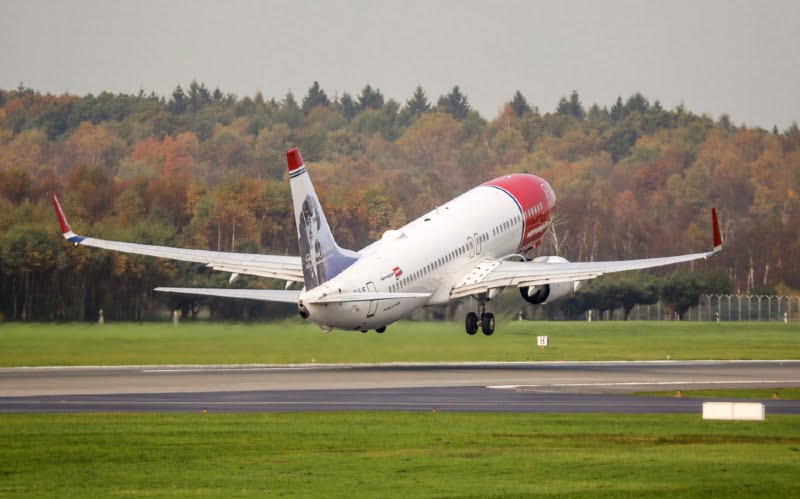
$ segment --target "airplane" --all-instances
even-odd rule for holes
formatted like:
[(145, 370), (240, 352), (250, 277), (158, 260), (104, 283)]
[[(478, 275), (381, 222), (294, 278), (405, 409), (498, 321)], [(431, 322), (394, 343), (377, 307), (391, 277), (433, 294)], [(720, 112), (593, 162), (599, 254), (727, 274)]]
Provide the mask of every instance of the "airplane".
[[(649, 268), (709, 258), (723, 250), (716, 210), (711, 208), (713, 248), (710, 252), (626, 261), (570, 262), (560, 256), (542, 256), (530, 260), (524, 256), (541, 245), (551, 226), (556, 207), (556, 195), (549, 183), (538, 176), (527, 174), (505, 175), (481, 184), (398, 229), (387, 230), (380, 239), (358, 251), (341, 248), (335, 241), (299, 151), (295, 148), (287, 152), (288, 173), (292, 196), (300, 256), (263, 255), (174, 248), (104, 240), (77, 235), (71, 229), (56, 195), (52, 197), (63, 235), (71, 243), (110, 250), (206, 264), (214, 270), (231, 273), (231, 283), (241, 274), (286, 280), (286, 289), (229, 289), (158, 287), (155, 291), (290, 303), (296, 304), (301, 317), (320, 326), (325, 333), (333, 329), (384, 332), (387, 326), (424, 307), (442, 305), (452, 300), (468, 296), (476, 299), (478, 309), (465, 314), (466, 333), (473, 335), (480, 329), (487, 337), (495, 331), (495, 316), (486, 310), (486, 303), (506, 287), (516, 286), (524, 300), (535, 305), (551, 303), (578, 289), (583, 282), (607, 273)], [(303, 283), (302, 289), (289, 289), (293, 283)]]

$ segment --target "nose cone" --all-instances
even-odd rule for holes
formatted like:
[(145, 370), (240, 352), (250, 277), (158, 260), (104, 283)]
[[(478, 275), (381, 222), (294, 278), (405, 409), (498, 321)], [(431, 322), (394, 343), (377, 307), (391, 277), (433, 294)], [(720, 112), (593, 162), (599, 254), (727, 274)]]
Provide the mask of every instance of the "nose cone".
[(555, 192), (549, 183), (543, 180), (542, 180), (548, 206), (550, 210), (555, 209), (556, 205), (557, 198), (556, 197)]
[(554, 208), (556, 200), (555, 194), (548, 182), (538, 176), (527, 174), (511, 174), (493, 180), (482, 185), (494, 187), (500, 189), (510, 195), (525, 214), (529, 213), (531, 209), (541, 207), (543, 204), (545, 208)]

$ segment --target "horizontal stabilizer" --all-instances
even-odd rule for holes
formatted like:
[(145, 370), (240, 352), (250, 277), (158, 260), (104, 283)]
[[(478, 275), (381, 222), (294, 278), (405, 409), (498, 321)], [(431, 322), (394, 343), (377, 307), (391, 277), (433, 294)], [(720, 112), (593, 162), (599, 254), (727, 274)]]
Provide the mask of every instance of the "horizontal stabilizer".
[(354, 292), (350, 293), (332, 293), (313, 300), (309, 300), (308, 303), (329, 304), (335, 303), (354, 302), (381, 300), (406, 299), (413, 298), (428, 298), (433, 294), (429, 293), (400, 293), (378, 292)]
[(247, 299), (272, 302), (293, 303), (297, 303), (301, 292), (300, 290), (270, 290), (248, 289), (205, 288), (188, 288), (158, 287), (155, 291), (186, 294), (210, 296)]

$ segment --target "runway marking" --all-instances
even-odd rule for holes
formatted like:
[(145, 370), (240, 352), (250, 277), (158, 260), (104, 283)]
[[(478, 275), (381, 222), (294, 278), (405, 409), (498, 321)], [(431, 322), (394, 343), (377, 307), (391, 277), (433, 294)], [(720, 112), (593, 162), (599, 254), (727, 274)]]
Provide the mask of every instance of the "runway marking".
[[(169, 368), (159, 369), (143, 369), (139, 372), (146, 373), (174, 373), (223, 372), (262, 372), (285, 371), (308, 371), (324, 369), (327, 367), (321, 366), (307, 365), (309, 366), (266, 367), (252, 367), (248, 368), (228, 367), (192, 368), (181, 368), (173, 369)], [(339, 369), (345, 369), (345, 367), (339, 367)]]
[(591, 387), (614, 386), (629, 386), (672, 385), (740, 384), (769, 384), (792, 383), (800, 383), (800, 380), (718, 380), (716, 381), (663, 381), (641, 382), (611, 382), (589, 383), (561, 383), (539, 384), (511, 385), (490, 385), (485, 387), (492, 389), (508, 389), (531, 388), (558, 387)]
[(760, 364), (800, 364), (800, 359), (750, 359), (748, 360), (654, 360), (632, 361), (615, 360), (601, 361), (517, 361), (431, 362), (397, 362), (375, 363), (314, 363), (292, 364), (234, 364), (222, 365), (218, 364), (200, 365), (95, 365), (73, 366), (27, 366), (0, 368), (0, 372), (26, 371), (81, 370), (167, 370), (171, 371), (185, 369), (207, 370), (214, 369), (224, 370), (245, 369), (310, 369), (345, 368), (394, 367), (500, 367), (517, 366), (521, 367), (552, 366), (584, 366), (663, 365), (668, 366), (691, 365)]
[[(607, 405), (606, 401), (555, 401), (551, 402), (536, 400), (525, 402), (442, 402), (438, 401), (406, 402), (377, 402), (291, 401), (224, 402), (158, 401), (90, 401), (77, 400), (73, 401), (57, 401), (53, 402), (37, 401), (3, 401), (3, 405), (84, 405), (91, 406), (118, 405), (122, 406), (129, 405), (180, 405), (185, 406), (189, 405), (201, 408), (205, 406), (245, 406), (256, 405), (260, 406), (281, 405), (359, 406), (426, 406), (431, 405), (436, 407), (459, 406), (483, 406), (490, 407), (511, 406), (526, 407), (531, 405), (540, 406), (590, 406)], [(639, 402), (630, 397), (631, 401), (623, 405), (648, 407), (657, 406), (669, 406), (678, 403), (677, 398), (675, 402)], [(693, 404), (702, 402), (702, 399), (692, 399), (686, 398), (679, 401), (683, 403)]]

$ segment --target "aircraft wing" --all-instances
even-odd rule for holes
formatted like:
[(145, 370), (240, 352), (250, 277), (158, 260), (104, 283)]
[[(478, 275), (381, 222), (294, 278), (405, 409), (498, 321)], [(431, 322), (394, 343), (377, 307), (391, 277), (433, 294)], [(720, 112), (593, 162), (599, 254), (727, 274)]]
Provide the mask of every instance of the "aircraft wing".
[(617, 272), (650, 268), (702, 259), (707, 259), (721, 251), (722, 245), (717, 218), (716, 210), (712, 208), (712, 222), (714, 249), (709, 252), (656, 258), (621, 261), (591, 262), (526, 262), (502, 261), (487, 259), (481, 262), (457, 283), (451, 291), (450, 298), (458, 298), (475, 294), (485, 293), (491, 290), (508, 286), (524, 287), (567, 282), (583, 281), (595, 278), (603, 274)]
[[(204, 288), (191, 288), (157, 287), (154, 291), (173, 293), (223, 297), (289, 303), (297, 303), (301, 294), (301, 290), (272, 290), (250, 289)], [(363, 293), (338, 293), (325, 296), (310, 301), (310, 303), (329, 304), (382, 300), (417, 298), (429, 298), (432, 293), (389, 293), (365, 292)]]
[(303, 275), (300, 257), (294, 256), (265, 255), (255, 254), (219, 252), (204, 250), (186, 249), (104, 240), (76, 235), (70, 228), (57, 197), (53, 193), (52, 197), (63, 235), (67, 240), (76, 244), (101, 248), (121, 252), (145, 255), (176, 260), (202, 263), (215, 270), (239, 274), (253, 275), (290, 281), (303, 282)]
[(297, 303), (301, 292), (300, 290), (277, 290), (243, 289), (211, 288), (186, 288), (164, 287), (157, 287), (154, 291), (173, 293), (223, 297), (230, 298), (239, 298), (272, 302), (291, 303)]

